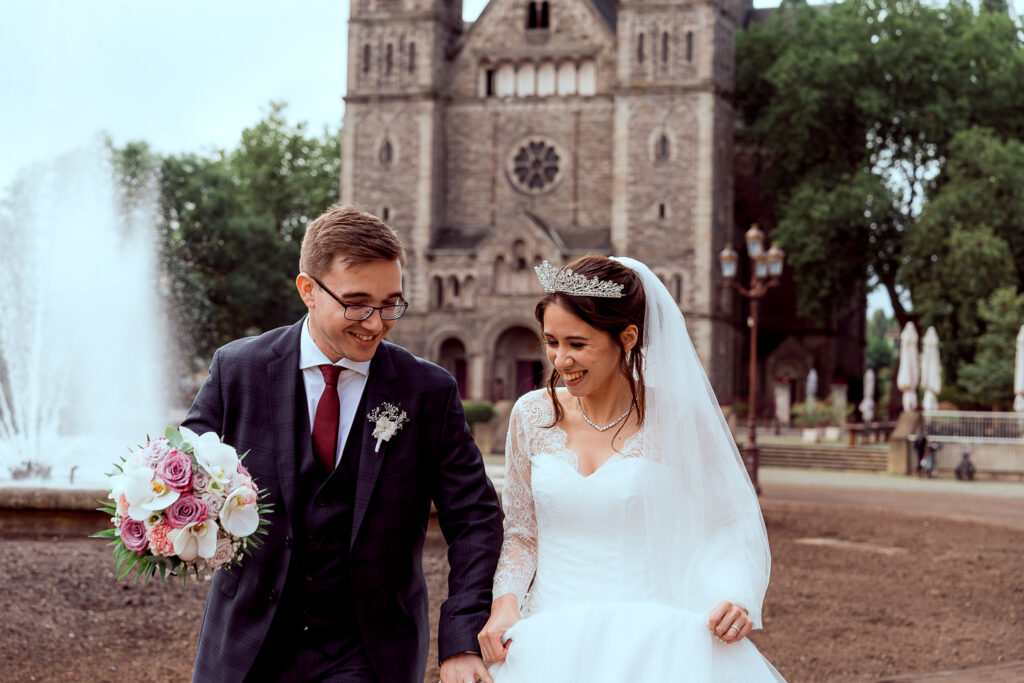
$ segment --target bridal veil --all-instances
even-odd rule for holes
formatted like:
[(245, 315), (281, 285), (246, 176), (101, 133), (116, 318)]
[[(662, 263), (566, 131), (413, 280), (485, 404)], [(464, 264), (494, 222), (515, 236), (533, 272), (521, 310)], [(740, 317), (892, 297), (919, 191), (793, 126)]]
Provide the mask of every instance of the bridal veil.
[(758, 500), (719, 405), (690, 338), (679, 307), (656, 275), (646, 265), (632, 258), (614, 258), (637, 273), (642, 281), (646, 299), (644, 373), (648, 399), (644, 426), (647, 457), (654, 463), (645, 469), (643, 493), (649, 569), (652, 588), (658, 599), (691, 611), (706, 613), (724, 599), (746, 608), (755, 628), (760, 628), (762, 605), (770, 574), (770, 556), (766, 532)]

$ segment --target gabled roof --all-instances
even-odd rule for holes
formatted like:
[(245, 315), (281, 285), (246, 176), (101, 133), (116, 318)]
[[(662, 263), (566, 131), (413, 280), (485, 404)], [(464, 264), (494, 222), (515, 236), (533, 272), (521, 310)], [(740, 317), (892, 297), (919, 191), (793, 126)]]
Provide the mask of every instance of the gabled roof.
[(617, 3), (613, 0), (588, 0), (607, 23), (614, 33), (617, 27)]
[[(617, 26), (617, 0), (582, 0), (590, 5), (605, 23), (610, 31), (614, 36)], [(466, 45), (475, 28), (482, 23), (488, 12), (495, 3), (495, 0), (489, 0), (474, 22), (463, 22), (463, 32), (457, 50)]]
[[(593, 253), (610, 254), (611, 250), (610, 228), (593, 228), (565, 227), (556, 229), (531, 212), (524, 209), (518, 212), (517, 217), (521, 217), (546, 236), (563, 255)], [(442, 228), (435, 233), (431, 246), (432, 252), (475, 252), (485, 240), (510, 223), (506, 222), (498, 227), (452, 228)]]

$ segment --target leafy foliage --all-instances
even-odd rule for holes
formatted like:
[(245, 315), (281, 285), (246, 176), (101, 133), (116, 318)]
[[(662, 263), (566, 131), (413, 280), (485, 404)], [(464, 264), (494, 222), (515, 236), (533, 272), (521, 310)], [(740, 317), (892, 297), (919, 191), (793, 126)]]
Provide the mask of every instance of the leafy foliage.
[[(1024, 145), (1015, 139), (1003, 140), (993, 130), (972, 128), (957, 135), (952, 142), (945, 173), (948, 179), (924, 208), (919, 221), (908, 231), (903, 279), (913, 290), (921, 328), (934, 324), (942, 341), (944, 371), (950, 381), (957, 382), (960, 367), (970, 363), (980, 349), (979, 338), (994, 321), (985, 318), (983, 305), (1001, 288), (1019, 289), (1024, 282), (1024, 236), (1020, 228), (1024, 221)], [(1012, 319), (1018, 326), (1024, 319), (1019, 317)], [(980, 387), (976, 380), (970, 384)]]
[[(1006, 138), (1024, 137), (1024, 90), (1017, 86), (1024, 75), (1024, 53), (1018, 27), (1005, 12), (976, 11), (961, 0), (937, 7), (914, 0), (845, 0), (823, 11), (796, 0), (786, 0), (765, 26), (753, 26), (737, 36), (737, 104), (746, 125), (745, 141), (759, 151), (766, 191), (775, 199), (779, 222), (775, 235), (785, 248), (798, 284), (798, 312), (825, 320), (849, 303), (849, 282), (880, 284), (888, 291), (898, 321), (903, 324), (910, 318), (898, 296), (898, 287), (909, 286), (916, 310), (928, 304), (934, 292), (917, 288), (921, 280), (903, 277), (908, 259), (904, 245), (928, 199), (935, 197), (952, 176), (943, 170), (958, 147), (953, 143), (959, 133), (979, 124)], [(973, 258), (988, 259), (990, 244)], [(969, 243), (971, 235), (962, 235), (959, 244)]]
[(1018, 294), (1014, 287), (1005, 287), (997, 290), (979, 306), (979, 315), (986, 330), (977, 341), (978, 350), (971, 362), (961, 364), (959, 370), (960, 384), (977, 402), (1002, 409), (1010, 409), (1013, 401), (1013, 376), (1017, 333), (1024, 318), (1024, 294)]
[(284, 116), (285, 104), (273, 103), (265, 119), (243, 131), (237, 148), (207, 155), (183, 154), (160, 157), (151, 154), (143, 143), (131, 143), (113, 153), (128, 200), (146, 168), (158, 178), (160, 241), (168, 288), (181, 342), (189, 357), (208, 357), (215, 348), (243, 334), (254, 334), (292, 322), (306, 311), (294, 288), (301, 242), (307, 223), (336, 201), (340, 178), (340, 134), (326, 130), (316, 136), (308, 134), (304, 123), (289, 125)]
[(466, 422), (471, 426), (476, 423), (483, 423), (488, 422), (495, 417), (497, 413), (492, 403), (487, 401), (471, 400), (463, 400), (463, 405)]

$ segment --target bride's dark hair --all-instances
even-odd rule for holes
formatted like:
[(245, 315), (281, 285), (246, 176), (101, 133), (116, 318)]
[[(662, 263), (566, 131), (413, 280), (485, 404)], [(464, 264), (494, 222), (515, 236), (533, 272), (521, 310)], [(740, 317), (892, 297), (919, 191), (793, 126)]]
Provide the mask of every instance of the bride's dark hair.
[[(614, 260), (599, 255), (586, 255), (572, 262), (564, 267), (590, 279), (596, 277), (600, 280), (623, 284), (622, 296), (618, 298), (576, 296), (560, 292), (548, 293), (536, 305), (535, 316), (543, 331), (544, 315), (546, 308), (553, 304), (559, 305), (591, 326), (609, 334), (620, 347), (620, 371), (629, 383), (639, 425), (643, 423), (646, 406), (646, 392), (643, 377), (643, 364), (644, 328), (646, 301), (642, 283), (638, 275), (631, 269)], [(557, 369), (553, 368), (547, 384), (555, 415), (551, 427), (559, 423), (564, 415), (555, 391), (561, 377)], [(618, 337), (630, 324), (636, 325), (638, 330), (637, 342), (627, 354)]]

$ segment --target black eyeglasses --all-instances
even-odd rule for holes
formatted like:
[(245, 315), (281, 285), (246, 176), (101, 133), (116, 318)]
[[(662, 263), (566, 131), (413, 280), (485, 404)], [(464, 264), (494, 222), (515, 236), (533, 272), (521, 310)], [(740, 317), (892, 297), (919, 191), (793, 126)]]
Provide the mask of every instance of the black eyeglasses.
[(375, 310), (380, 312), (381, 320), (395, 320), (403, 316), (409, 306), (408, 302), (402, 300), (398, 303), (381, 306), (358, 305), (346, 304), (316, 277), (309, 276), (315, 282), (344, 308), (344, 317), (349, 320), (356, 321), (362, 321), (370, 317)]

